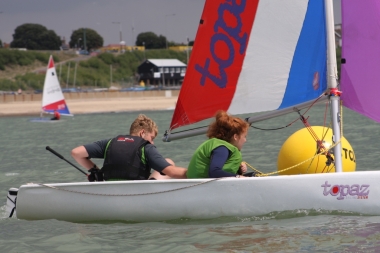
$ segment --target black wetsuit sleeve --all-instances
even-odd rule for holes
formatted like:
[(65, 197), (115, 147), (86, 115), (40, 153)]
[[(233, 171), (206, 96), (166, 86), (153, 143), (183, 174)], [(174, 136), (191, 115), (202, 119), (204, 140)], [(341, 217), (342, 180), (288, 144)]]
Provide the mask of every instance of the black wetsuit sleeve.
[(224, 146), (219, 146), (212, 151), (211, 155), (211, 159), (209, 169), (209, 177), (212, 178), (229, 177), (233, 177), (237, 175), (230, 173), (223, 170), (222, 169), (230, 154), (230, 151)]
[(88, 158), (99, 158), (103, 159), (104, 157), (105, 152), (107, 144), (108, 143), (110, 139), (106, 139), (98, 141), (90, 144), (83, 145), (89, 155)]
[(159, 172), (162, 172), (162, 170), (171, 165), (171, 164), (167, 162), (163, 156), (159, 153), (155, 146), (151, 144), (147, 144), (145, 147), (145, 153), (146, 161), (150, 168), (151, 168)]

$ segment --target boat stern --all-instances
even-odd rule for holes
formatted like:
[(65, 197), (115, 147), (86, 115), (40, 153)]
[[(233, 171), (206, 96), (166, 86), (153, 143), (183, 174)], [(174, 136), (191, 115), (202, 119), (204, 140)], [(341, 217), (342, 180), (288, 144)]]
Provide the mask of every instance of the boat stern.
[(7, 198), (6, 209), (6, 213), (7, 217), (16, 217), (16, 202), (18, 190), (18, 188), (10, 188), (8, 192)]

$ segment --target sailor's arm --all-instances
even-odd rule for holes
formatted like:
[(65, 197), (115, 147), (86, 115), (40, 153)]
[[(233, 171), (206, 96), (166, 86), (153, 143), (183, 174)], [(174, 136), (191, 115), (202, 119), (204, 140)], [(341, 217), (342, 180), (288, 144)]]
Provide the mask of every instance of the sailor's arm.
[(80, 165), (89, 170), (95, 166), (96, 166), (89, 158), (88, 160), (89, 155), (85, 147), (84, 146), (80, 146), (76, 148), (75, 148), (71, 151), (71, 155)]
[(182, 179), (186, 179), (187, 178), (186, 174), (187, 170), (186, 168), (179, 167), (171, 165), (169, 166), (168, 166), (164, 169), (162, 171), (165, 175), (170, 176), (172, 178)]

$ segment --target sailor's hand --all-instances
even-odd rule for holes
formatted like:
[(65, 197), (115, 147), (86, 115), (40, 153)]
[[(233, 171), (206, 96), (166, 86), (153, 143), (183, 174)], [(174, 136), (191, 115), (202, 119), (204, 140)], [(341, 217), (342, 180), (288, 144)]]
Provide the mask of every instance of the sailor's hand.
[(242, 162), (239, 168), (239, 171), (238, 171), (240, 175), (241, 175), (247, 172), (247, 166), (245, 162)]
[(94, 182), (95, 180), (95, 174), (91, 172), (91, 174), (90, 172), (87, 176), (89, 182)]
[(101, 170), (95, 165), (94, 166), (94, 167), (87, 171), (89, 172), (88, 176), (88, 180), (91, 182), (98, 181), (103, 181), (103, 174)]

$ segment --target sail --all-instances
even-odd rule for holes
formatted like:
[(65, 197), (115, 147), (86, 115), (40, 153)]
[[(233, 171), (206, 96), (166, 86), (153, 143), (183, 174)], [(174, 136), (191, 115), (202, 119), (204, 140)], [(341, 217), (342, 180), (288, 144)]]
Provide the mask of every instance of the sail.
[(368, 117), (380, 123), (380, 115), (379, 111), (380, 105), (379, 99), (380, 89), (380, 72), (377, 67), (380, 66), (380, 35), (379, 31), (380, 19), (380, 2), (376, 0), (366, 0), (364, 5), (361, 1), (348, 1), (342, 0), (342, 54), (341, 77), (341, 85), (343, 105), (348, 108)]
[(188, 67), (171, 123), (171, 129), (197, 122), (214, 116), (217, 110), (223, 109), (232, 114), (240, 114), (275, 110), (285, 108), (314, 99), (323, 93), (327, 87), (326, 70), (326, 36), (324, 2), (319, 0), (302, 0), (286, 1), (270, 0), (260, 1), (256, 0), (246, 1), (207, 0), (205, 4)]
[(43, 91), (42, 106), (42, 110), (49, 113), (53, 113), (54, 111), (58, 111), (62, 115), (71, 115), (68, 107), (66, 103), (56, 74), (56, 70), (54, 64), (53, 58), (54, 57), (50, 56), (44, 83)]

